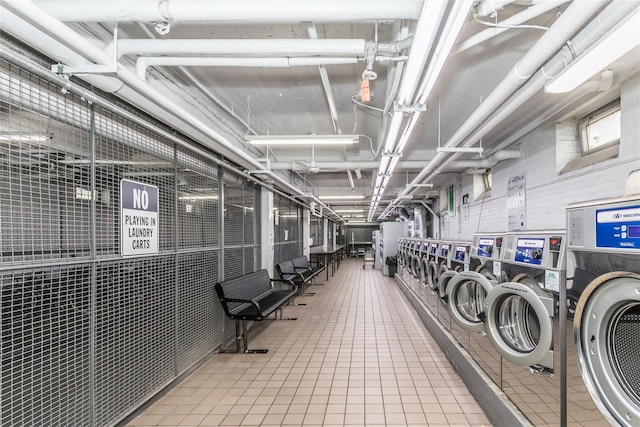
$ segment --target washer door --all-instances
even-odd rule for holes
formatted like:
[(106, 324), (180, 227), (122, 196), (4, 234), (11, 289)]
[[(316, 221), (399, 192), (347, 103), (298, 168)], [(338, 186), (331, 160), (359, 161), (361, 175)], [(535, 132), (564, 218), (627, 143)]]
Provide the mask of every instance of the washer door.
[(554, 302), (553, 295), (542, 289), (537, 284), (527, 283), (531, 280), (521, 278), (523, 282), (507, 282), (497, 284), (487, 295), (485, 304), (486, 310), (486, 333), (494, 348), (507, 360), (517, 365), (524, 366), (539, 366), (553, 370), (553, 324)]
[(448, 298), (447, 290), (450, 282), (458, 273), (450, 270), (443, 273), (437, 280), (437, 288), (441, 303), (445, 306), (448, 306), (449, 296)]
[(427, 285), (429, 282), (428, 270), (429, 268), (429, 261), (427, 257), (426, 256), (420, 259), (420, 278), (423, 285)]
[(434, 260), (430, 260), (428, 264), (428, 283), (430, 287), (432, 290), (436, 290), (438, 287), (438, 266)]
[(420, 266), (421, 258), (416, 254), (412, 256), (411, 261), (411, 274), (417, 279), (420, 275)]
[(576, 355), (582, 377), (591, 396), (598, 408), (612, 425), (640, 426), (640, 353), (637, 348), (640, 341), (640, 274), (624, 272), (613, 272), (601, 276), (592, 281), (583, 292), (578, 302), (574, 318), (573, 331)]
[(486, 296), (496, 283), (489, 280), (483, 274), (471, 271), (464, 271), (456, 274), (451, 280), (446, 288), (446, 292), (448, 297), (448, 309), (453, 320), (461, 327), (466, 330), (473, 332), (480, 332), (485, 329), (484, 320), (484, 305)]

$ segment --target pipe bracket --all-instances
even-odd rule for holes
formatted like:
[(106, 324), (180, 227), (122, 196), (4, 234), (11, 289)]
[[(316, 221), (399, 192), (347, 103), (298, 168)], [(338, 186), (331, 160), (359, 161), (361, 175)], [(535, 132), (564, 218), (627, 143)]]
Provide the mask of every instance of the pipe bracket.
[(70, 66), (62, 64), (52, 64), (51, 67), (51, 71), (57, 74), (67, 76), (86, 74), (117, 74), (118, 68), (116, 64), (103, 65), (101, 64), (91, 64), (75, 66)]

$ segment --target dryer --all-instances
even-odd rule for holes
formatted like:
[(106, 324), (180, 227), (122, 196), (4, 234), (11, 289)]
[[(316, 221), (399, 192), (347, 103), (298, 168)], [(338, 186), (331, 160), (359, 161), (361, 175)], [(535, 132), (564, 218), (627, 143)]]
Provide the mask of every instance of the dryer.
[[(568, 417), (571, 422), (595, 425), (603, 418), (613, 425), (640, 426), (640, 355), (638, 344), (640, 340), (640, 195), (603, 200), (567, 206), (568, 251), (567, 256), (567, 296), (571, 333), (567, 342), (567, 403)], [(579, 397), (587, 395), (587, 390), (593, 402), (586, 402)]]
[(495, 284), (486, 296), (485, 305), (485, 331), (489, 340), (502, 359), (501, 368), (502, 372), (501, 387), (505, 394), (534, 425), (562, 425), (561, 383), (562, 373), (559, 354), (560, 345), (558, 307), (560, 285), (565, 278), (565, 232), (560, 230), (506, 233), (499, 265), (494, 267), (498, 271), (505, 271), (511, 281)]

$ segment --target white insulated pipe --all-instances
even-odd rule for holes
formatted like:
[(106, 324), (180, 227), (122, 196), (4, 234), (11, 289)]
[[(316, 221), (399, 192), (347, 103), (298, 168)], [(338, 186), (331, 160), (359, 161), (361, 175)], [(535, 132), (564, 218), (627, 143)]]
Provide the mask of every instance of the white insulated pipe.
[[(531, 6), (523, 11), (500, 22), (499, 25), (512, 26), (520, 25), (551, 10), (561, 6), (570, 0), (547, 0)], [(514, 29), (501, 27), (493, 27), (482, 31), (454, 46), (452, 50), (452, 54), (456, 54), (482, 43), (506, 31)]]
[[(507, 75), (462, 125), (443, 147), (448, 148), (455, 148), (464, 142), (467, 137), (495, 111), (500, 108), (509, 97), (519, 88), (547, 61), (562, 47), (564, 43), (588, 21), (608, 1), (600, 0), (599, 1), (573, 2), (550, 29), (541, 37), (521, 60), (517, 62)], [(438, 152), (435, 157), (428, 163), (413, 181), (412, 184), (417, 184), (423, 181), (427, 175), (450, 155)], [(410, 185), (398, 197), (407, 195), (413, 190)]]
[(284, 68), (300, 66), (334, 65), (347, 64), (354, 64), (358, 62), (357, 58), (338, 58), (318, 57), (268, 58), (236, 58), (202, 57), (186, 57), (176, 56), (174, 57), (140, 57), (136, 63), (136, 73), (139, 78), (144, 80), (146, 77), (146, 71), (149, 66), (171, 66), (204, 67), (280, 67)]
[(491, 14), (502, 8), (506, 5), (514, 2), (514, 0), (484, 0), (473, 8), (473, 17), (483, 17)]
[[(248, 56), (290, 56), (303, 55), (307, 56), (316, 55), (341, 56), (362, 56), (366, 53), (367, 40), (361, 39), (223, 39), (118, 39), (117, 44), (118, 58), (133, 54), (143, 56), (182, 55), (225, 55)], [(104, 52), (111, 55), (113, 51), (113, 40), (104, 48)]]
[(63, 22), (153, 22), (188, 23), (203, 22), (214, 23), (299, 22), (308, 21), (331, 22), (341, 22), (391, 20), (417, 20), (422, 6), (422, 0), (370, 0), (364, 1), (348, 0), (283, 0), (273, 1), (251, 0), (211, 0), (207, 1), (179, 0), (95, 1), (78, 0), (68, 1), (38, 1), (38, 5), (48, 13)]
[[(143, 103), (143, 108), (151, 105), (156, 109), (160, 108), (167, 113), (176, 121), (185, 123), (196, 131), (197, 140), (215, 151), (220, 152), (224, 155), (250, 169), (264, 170), (282, 186), (295, 194), (303, 194), (302, 190), (289, 183), (285, 178), (266, 170), (262, 164), (234, 145), (216, 130), (207, 125), (198, 118), (141, 80), (133, 73), (117, 62), (117, 75), (128, 87), (144, 97), (147, 102)], [(34, 24), (36, 31), (33, 38), (29, 42), (39, 50), (46, 51), (49, 46), (41, 44), (39, 34), (46, 31), (47, 35), (81, 53), (89, 60), (101, 65), (112, 65), (112, 59), (98, 48), (88, 41), (84, 39), (64, 24), (49, 15), (29, 1), (11, 0), (4, 0), (2, 7), (10, 10)], [(133, 103), (140, 105), (139, 99)], [(120, 95), (127, 99), (120, 91)]]

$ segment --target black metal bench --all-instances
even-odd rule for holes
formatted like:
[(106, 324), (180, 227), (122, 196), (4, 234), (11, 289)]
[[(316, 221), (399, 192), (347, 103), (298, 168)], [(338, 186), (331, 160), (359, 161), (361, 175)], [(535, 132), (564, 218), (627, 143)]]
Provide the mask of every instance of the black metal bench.
[[(306, 289), (311, 283), (312, 278), (310, 274), (304, 274), (304, 272), (297, 270), (294, 265), (292, 260), (288, 260), (275, 265), (276, 270), (281, 280), (286, 281), (290, 281), (298, 286), (298, 295), (314, 295), (314, 293), (306, 292)], [(306, 304), (297, 304), (301, 306)]]
[[(274, 312), (277, 320), (277, 311), (280, 310), (280, 320), (296, 320), (296, 318), (282, 318), (282, 306), (295, 296), (297, 292), (297, 285), (291, 281), (271, 279), (267, 270), (263, 269), (243, 276), (216, 283), (215, 288), (225, 313), (230, 318), (235, 320), (236, 353), (240, 351), (239, 334), (239, 323), (242, 322), (242, 333), (244, 349), (244, 353), (267, 353), (267, 349), (252, 350), (248, 348), (247, 321), (262, 321)], [(275, 289), (274, 282), (284, 283), (290, 289)], [(227, 341), (223, 339), (223, 353)]]
[(312, 267), (307, 257), (303, 255), (304, 256), (297, 257), (292, 260), (295, 270), (301, 274), (309, 281), (313, 280), (317, 276), (325, 269), (324, 265), (318, 261), (317, 267)]

